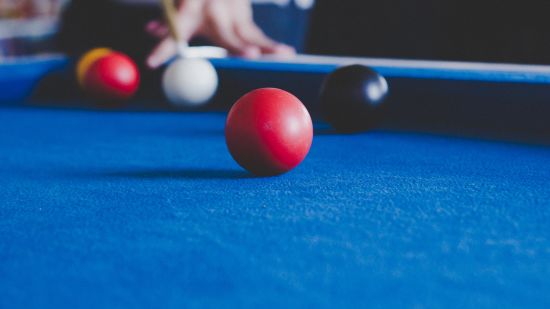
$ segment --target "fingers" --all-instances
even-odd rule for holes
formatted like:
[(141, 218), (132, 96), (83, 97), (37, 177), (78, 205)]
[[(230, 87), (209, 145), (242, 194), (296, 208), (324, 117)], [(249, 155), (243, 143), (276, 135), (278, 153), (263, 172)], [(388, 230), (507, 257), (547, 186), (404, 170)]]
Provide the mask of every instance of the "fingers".
[(277, 43), (268, 37), (252, 22), (247, 22), (236, 25), (235, 30), (238, 36), (245, 42), (250, 45), (255, 46), (261, 49), (262, 53), (271, 53), (276, 49)]
[(277, 45), (271, 54), (278, 57), (285, 58), (291, 58), (295, 56), (296, 56), (296, 51), (294, 47), (285, 44), (279, 43)]
[[(292, 47), (275, 41), (270, 38), (254, 23), (248, 1), (237, 2), (215, 1), (208, 2), (195, 0), (197, 1), (181, 1), (176, 26), (180, 40), (186, 43), (195, 35), (201, 35), (206, 37), (216, 44), (228, 50), (231, 54), (248, 58), (257, 58), (264, 54), (269, 54), (284, 57), (292, 57), (296, 52)], [(167, 38), (169, 30), (165, 23), (153, 21), (146, 25), (146, 32), (158, 38), (164, 38), (151, 53), (146, 62), (150, 68), (157, 68), (174, 56), (177, 52), (177, 44), (173, 39)], [(241, 6), (234, 5), (239, 2)]]
[(235, 30), (233, 16), (232, 14), (228, 14), (227, 8), (221, 5), (217, 4), (215, 5), (211, 5), (206, 8), (205, 17), (205, 22), (199, 33), (204, 36), (208, 37), (214, 43), (228, 50), (233, 55), (239, 55), (247, 54), (253, 56), (256, 52), (249, 48), (246, 43), (238, 35)]
[(146, 60), (146, 63), (149, 68), (153, 69), (157, 68), (166, 62), (171, 58), (177, 53), (177, 49), (176, 42), (170, 38), (166, 38), (160, 42), (153, 50)]
[(254, 46), (249, 46), (243, 41), (233, 32), (223, 28), (217, 28), (211, 32), (210, 38), (215, 44), (227, 49), (230, 54), (239, 56), (248, 57), (255, 57), (255, 55), (261, 54), (260, 49)]
[(269, 54), (281, 56), (286, 57), (294, 56), (296, 53), (295, 49), (289, 46), (275, 41), (269, 38), (251, 19), (245, 22), (240, 22), (235, 28), (238, 35), (245, 44), (249, 46), (254, 46), (258, 48), (262, 54)]
[(235, 18), (237, 15), (227, 14), (227, 10), (223, 10), (218, 7), (214, 6), (209, 8), (207, 16), (207, 24), (201, 30), (200, 34), (207, 36), (216, 44), (228, 49), (231, 54), (247, 58), (257, 58), (264, 54), (295, 55), (294, 49), (290, 47), (275, 41), (266, 36), (253, 22), (251, 15), (249, 17)]
[(201, 9), (202, 3), (201, 1), (182, 1), (178, 10), (177, 22), (176, 26), (178, 30), (179, 39), (184, 42), (188, 43), (191, 38), (197, 33), (202, 22), (202, 17), (200, 13)]
[[(146, 26), (146, 31), (155, 36), (160, 38), (164, 38), (153, 50), (146, 60), (146, 64), (149, 68), (154, 69), (165, 63), (177, 54), (177, 44), (175, 40), (169, 36), (169, 28), (165, 25), (167, 24), (156, 21), (151, 21)], [(200, 18), (195, 12), (197, 9), (193, 3), (197, 3), (194, 1), (183, 1), (182, 5), (179, 9), (179, 13), (177, 17), (177, 26), (179, 39), (186, 44), (196, 33), (200, 23)]]

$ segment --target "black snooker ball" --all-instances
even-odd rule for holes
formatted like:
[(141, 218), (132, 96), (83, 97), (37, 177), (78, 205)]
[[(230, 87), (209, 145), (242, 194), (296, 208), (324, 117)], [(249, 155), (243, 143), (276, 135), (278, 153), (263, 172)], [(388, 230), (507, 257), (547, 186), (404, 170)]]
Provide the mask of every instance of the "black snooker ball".
[(384, 111), (384, 103), (389, 89), (387, 81), (378, 73), (369, 67), (362, 65), (349, 65), (337, 69), (326, 78), (322, 87), (320, 101), (320, 112), (322, 117), (334, 128), (339, 132), (348, 133), (354, 133), (368, 130), (379, 124), (383, 117)]

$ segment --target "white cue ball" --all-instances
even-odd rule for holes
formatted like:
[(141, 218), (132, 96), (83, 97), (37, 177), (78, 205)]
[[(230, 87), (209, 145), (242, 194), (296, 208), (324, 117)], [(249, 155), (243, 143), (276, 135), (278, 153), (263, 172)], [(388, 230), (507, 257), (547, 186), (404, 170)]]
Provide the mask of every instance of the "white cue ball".
[(214, 67), (208, 60), (196, 58), (182, 58), (174, 61), (168, 66), (163, 75), (162, 84), (165, 95), (170, 102), (175, 105), (185, 107), (196, 107), (206, 103), (212, 98), (216, 91), (218, 86), (218, 78), (217, 73)]

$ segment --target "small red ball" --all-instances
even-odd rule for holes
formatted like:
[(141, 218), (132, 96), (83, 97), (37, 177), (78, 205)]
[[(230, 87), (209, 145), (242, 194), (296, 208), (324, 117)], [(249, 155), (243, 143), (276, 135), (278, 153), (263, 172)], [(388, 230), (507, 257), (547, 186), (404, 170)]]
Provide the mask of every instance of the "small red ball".
[(132, 60), (127, 56), (121, 53), (116, 52), (112, 52), (96, 60), (85, 73), (83, 85), (84, 89), (93, 96), (102, 99), (108, 99), (123, 100), (128, 99), (134, 95), (138, 88), (140, 79), (138, 68)]
[(300, 100), (293, 95), (283, 90), (272, 88), (262, 88), (250, 92), (239, 99), (233, 106), (228, 115), (225, 130), (226, 141), (229, 151), (237, 163), (255, 175), (264, 176), (278, 175), (290, 171), (304, 160), (312, 144), (313, 132), (312, 120), (307, 110)]

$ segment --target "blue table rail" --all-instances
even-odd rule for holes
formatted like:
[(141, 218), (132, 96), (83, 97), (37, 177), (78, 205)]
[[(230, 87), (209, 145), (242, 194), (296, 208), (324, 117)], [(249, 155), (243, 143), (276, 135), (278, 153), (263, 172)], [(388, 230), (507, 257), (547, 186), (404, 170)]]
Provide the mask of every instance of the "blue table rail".
[[(236, 59), (212, 59), (220, 75), (220, 88), (217, 95), (206, 110), (226, 110), (244, 93), (257, 87), (279, 87), (295, 93), (315, 116), (319, 90), (324, 77), (338, 66), (355, 63), (369, 65), (388, 78), (390, 86), (390, 94), (387, 117), (383, 126), (387, 128), (431, 132), (550, 144), (550, 66), (450, 62), (312, 56), (302, 55), (290, 60), (267, 58), (255, 61)], [(0, 65), (0, 104), (15, 105), (40, 105), (44, 101), (48, 106), (55, 105), (66, 107), (94, 107), (93, 103), (83, 99), (83, 95), (77, 88), (72, 71), (72, 61), (62, 56), (39, 57), (8, 61)], [(173, 110), (163, 98), (160, 88), (160, 71), (142, 70), (143, 84), (134, 104), (137, 109)]]

